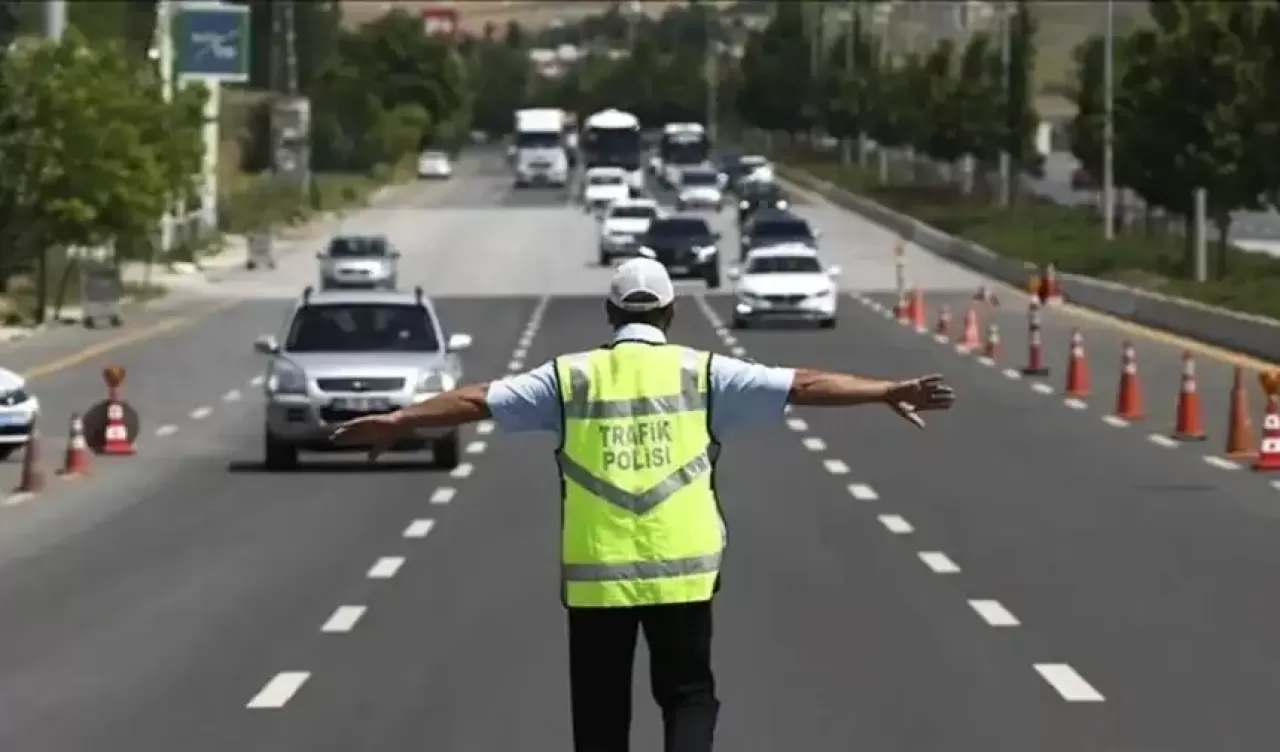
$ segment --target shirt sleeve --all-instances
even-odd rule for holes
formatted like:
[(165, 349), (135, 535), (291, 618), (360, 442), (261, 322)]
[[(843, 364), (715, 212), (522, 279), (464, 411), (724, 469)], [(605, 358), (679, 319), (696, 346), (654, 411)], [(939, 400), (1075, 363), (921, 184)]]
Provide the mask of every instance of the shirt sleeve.
[(554, 363), (549, 361), (533, 369), (491, 382), (486, 393), (486, 403), (498, 428), (507, 433), (542, 431), (559, 433), (561, 424), (560, 405)]
[(781, 419), (784, 415), (789, 393), (794, 380), (795, 369), (770, 366), (714, 354), (711, 357), (709, 385), (711, 396), (711, 430), (718, 439), (735, 430), (761, 425)]

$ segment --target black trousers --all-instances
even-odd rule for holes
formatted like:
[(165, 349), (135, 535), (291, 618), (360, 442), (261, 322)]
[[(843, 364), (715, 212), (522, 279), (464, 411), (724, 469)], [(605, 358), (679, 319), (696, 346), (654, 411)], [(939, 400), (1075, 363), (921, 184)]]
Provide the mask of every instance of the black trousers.
[(712, 612), (711, 602), (625, 608), (569, 608), (568, 617), (572, 717), (575, 752), (629, 752), (634, 659), (638, 631), (643, 630), (650, 655), (650, 677), (652, 693), (663, 714), (665, 752), (711, 752), (719, 706), (711, 664)]

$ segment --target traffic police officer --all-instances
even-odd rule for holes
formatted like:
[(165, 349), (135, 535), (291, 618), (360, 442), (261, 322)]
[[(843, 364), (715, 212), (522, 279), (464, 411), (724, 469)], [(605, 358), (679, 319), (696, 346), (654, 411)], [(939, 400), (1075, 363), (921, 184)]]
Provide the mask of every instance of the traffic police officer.
[(538, 368), (488, 384), (467, 385), (394, 413), (360, 418), (337, 428), (335, 440), (371, 446), (374, 458), (407, 432), (421, 426), (453, 426), (492, 417), (506, 432), (538, 430), (559, 433), (558, 464), (563, 488), (562, 597), (568, 611), (571, 698), (575, 752), (626, 752), (629, 748), (632, 676), (637, 633), (643, 630), (651, 656), (651, 689), (663, 713), (665, 752), (710, 752), (719, 705), (711, 666), (711, 605), (727, 540), (711, 476), (721, 437), (739, 427), (781, 419), (787, 404), (822, 406), (885, 404), (918, 426), (925, 426), (916, 411), (949, 408), (955, 395), (938, 375), (896, 383), (816, 370), (771, 367), (667, 343), (665, 334), (673, 321), (675, 290), (665, 268), (654, 260), (633, 259), (616, 268), (605, 308), (615, 336), (609, 346), (560, 356)]

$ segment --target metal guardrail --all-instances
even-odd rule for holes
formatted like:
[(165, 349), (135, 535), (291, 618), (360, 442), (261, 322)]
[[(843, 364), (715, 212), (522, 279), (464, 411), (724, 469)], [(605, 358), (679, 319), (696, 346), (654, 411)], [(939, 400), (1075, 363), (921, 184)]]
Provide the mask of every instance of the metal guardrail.
[[(1274, 362), (1280, 362), (1280, 321), (1261, 316), (1246, 314), (1080, 275), (1060, 274), (1059, 285), (1065, 299), (1073, 304), (1145, 326), (1184, 336)], [(895, 232), (927, 251), (1024, 290), (1036, 267), (1030, 263), (1007, 258), (968, 240), (950, 235), (920, 221), (796, 169), (780, 165), (779, 172), (782, 177), (819, 194), (836, 204)]]

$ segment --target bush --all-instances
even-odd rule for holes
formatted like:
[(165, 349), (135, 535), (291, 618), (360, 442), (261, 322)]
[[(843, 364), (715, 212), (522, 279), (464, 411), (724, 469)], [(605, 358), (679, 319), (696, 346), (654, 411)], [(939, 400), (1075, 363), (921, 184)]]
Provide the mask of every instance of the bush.
[(242, 234), (303, 222), (317, 212), (338, 211), (364, 205), (374, 191), (395, 175), (388, 169), (380, 169), (376, 175), (315, 173), (311, 186), (305, 188), (288, 181), (279, 180), (270, 174), (243, 176), (221, 196), (219, 208), (219, 228), (223, 233)]
[[(1137, 230), (1119, 234), (1113, 242), (1106, 242), (1093, 210), (1029, 200), (1008, 209), (1000, 209), (987, 197), (964, 197), (955, 187), (943, 185), (880, 184), (874, 174), (808, 154), (775, 153), (775, 157), (782, 163), (918, 219), (945, 232), (968, 239), (999, 254), (1042, 265), (1052, 262), (1061, 271), (1109, 280), (1250, 313), (1280, 318), (1280, 259), (1227, 246), (1224, 276), (1204, 283), (1190, 282), (1185, 237)], [(1220, 249), (1211, 240), (1209, 252), (1210, 271), (1218, 266)]]

